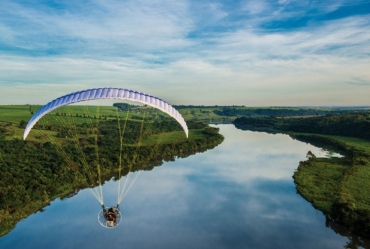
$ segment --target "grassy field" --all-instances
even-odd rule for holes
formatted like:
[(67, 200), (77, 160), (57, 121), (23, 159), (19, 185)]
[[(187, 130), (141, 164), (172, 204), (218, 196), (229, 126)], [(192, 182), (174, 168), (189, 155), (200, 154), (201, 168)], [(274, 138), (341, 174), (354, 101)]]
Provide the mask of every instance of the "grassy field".
[(347, 214), (346, 219), (337, 220), (353, 229), (355, 221), (359, 219), (355, 217), (357, 212), (364, 212), (363, 218), (370, 217), (370, 195), (368, 194), (370, 189), (370, 163), (363, 165), (357, 165), (349, 166), (344, 159), (331, 160), (329, 159), (319, 159), (307, 166), (300, 166), (293, 176), (295, 180), (298, 192), (306, 199), (313, 204), (314, 207), (324, 212), (330, 218), (337, 218), (337, 213), (342, 211), (333, 209), (336, 204), (347, 205), (350, 210)]
[[(82, 123), (84, 122), (83, 117), (88, 115), (92, 117), (107, 116), (107, 118), (114, 118), (118, 115), (122, 118), (126, 118), (126, 113), (121, 112), (116, 108), (112, 106), (94, 106), (72, 105), (59, 108), (42, 118), (51, 123), (56, 122), (55, 117), (50, 117), (65, 113), (74, 117), (78, 115), (82, 117), (73, 119), (73, 122)], [(18, 105), (0, 105), (0, 121), (14, 123), (18, 124), (21, 120), (28, 121), (32, 115), (31, 113), (35, 113), (42, 106)], [(237, 117), (227, 117), (218, 115), (213, 112), (215, 110), (220, 110), (222, 107), (200, 108), (192, 108), (183, 108), (178, 110), (186, 120), (196, 119), (209, 121), (214, 120), (216, 121), (225, 119), (232, 120)], [(133, 107), (129, 113), (129, 118), (146, 113), (150, 113), (160, 115), (160, 112), (153, 108), (140, 106), (142, 107)]]
[(319, 135), (343, 142), (350, 148), (362, 151), (368, 156), (361, 156), (361, 162), (351, 159), (348, 154), (343, 158), (318, 158), (307, 163), (301, 163), (293, 177), (297, 186), (298, 192), (306, 199), (313, 204), (314, 207), (324, 212), (329, 217), (347, 226), (352, 230), (367, 237), (370, 235), (365, 232), (370, 230), (370, 225), (368, 221), (370, 218), (370, 197), (369, 193), (370, 187), (370, 141), (362, 139), (342, 136)]
[(220, 110), (223, 108), (221, 107), (209, 107), (205, 108), (199, 107), (190, 107), (186, 108), (183, 108), (179, 109), (180, 114), (181, 113), (185, 120), (189, 120), (194, 119), (203, 120), (207, 122), (215, 122), (219, 121), (220, 122), (225, 121), (229, 121), (233, 120), (237, 117), (235, 116), (226, 117), (224, 116), (218, 115), (213, 112), (216, 110)]
[(369, 154), (370, 154), (370, 141), (362, 139), (350, 137), (338, 136), (334, 136), (326, 135), (324, 136), (329, 137), (343, 142), (358, 149), (362, 150)]
[[(89, 117), (92, 119), (99, 119), (99, 117), (107, 117), (107, 119), (119, 117), (122, 118), (126, 118), (127, 113), (121, 111), (115, 107), (111, 106), (92, 106), (72, 105), (68, 105), (70, 106), (65, 106), (51, 112), (43, 117), (42, 120), (45, 120), (45, 123), (58, 123), (58, 120), (53, 116), (63, 116), (64, 114), (71, 118), (65, 120), (73, 122), (82, 123), (87, 122), (83, 119)], [(22, 120), (27, 121), (31, 118), (32, 114), (36, 112), (42, 106), (16, 105), (0, 105), (0, 121), (4, 122), (17, 123), (17, 124)], [(156, 115), (160, 115), (160, 112), (153, 108), (141, 106), (132, 107), (128, 113), (128, 117), (131, 118), (145, 114)]]
[[(121, 112), (118, 108), (111, 106), (93, 106), (72, 105), (63, 107), (51, 112), (37, 122), (42, 127), (46, 127), (49, 125), (59, 125), (64, 126), (74, 124), (80, 124), (87, 123), (92, 127), (105, 120), (120, 118), (122, 121), (127, 119), (142, 122), (149, 122), (161, 116), (169, 116), (151, 107), (140, 106), (132, 107), (129, 112)], [(0, 127), (6, 127), (5, 139), (9, 140), (14, 139), (22, 139), (24, 130), (24, 127), (20, 127), (21, 121), (27, 122), (31, 117), (41, 106), (17, 105), (4, 105), (0, 107)], [(142, 145), (151, 145), (155, 144), (159, 141), (170, 143), (186, 139), (182, 131), (174, 131), (151, 136), (146, 140), (141, 142)], [(48, 139), (59, 140), (59, 144), (69, 140), (64, 138), (61, 139), (55, 138), (56, 132), (46, 130), (46, 128), (41, 131), (34, 128), (26, 139), (42, 142), (44, 142)], [(203, 136), (200, 130), (190, 130), (188, 140), (196, 140)], [(200, 117), (201, 110), (195, 110), (195, 116)], [(189, 116), (184, 119), (190, 119), (194, 116)]]
[(337, 187), (341, 184), (343, 173), (348, 168), (343, 162), (337, 161), (337, 162), (319, 159), (314, 163), (307, 167), (299, 167), (298, 171), (294, 175), (295, 182), (298, 183), (297, 188), (300, 194), (313, 204), (314, 207), (319, 209), (326, 214), (330, 213), (333, 202), (333, 198), (339, 198), (341, 189)]
[[(19, 124), (21, 120), (27, 121), (31, 118), (32, 114), (31, 114), (30, 106), (24, 105), (0, 105), (0, 121), (6, 122), (15, 123)], [(42, 106), (33, 106), (35, 107), (31, 107), (33, 109), (38, 109)]]

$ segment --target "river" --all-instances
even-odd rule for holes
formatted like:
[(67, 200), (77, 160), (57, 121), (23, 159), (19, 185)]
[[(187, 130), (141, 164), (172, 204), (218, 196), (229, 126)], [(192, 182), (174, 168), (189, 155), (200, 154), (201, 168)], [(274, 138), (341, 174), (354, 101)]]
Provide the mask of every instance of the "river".
[[(341, 248), (358, 244), (368, 247), (369, 242), (352, 235), (339, 227), (334, 230), (328, 226), (322, 213), (316, 210), (296, 192), (292, 176), (300, 161), (305, 159), (306, 153), (310, 150), (317, 156), (325, 156), (327, 152), (319, 148), (293, 139), (287, 135), (237, 130), (233, 125), (219, 125), (220, 131), (225, 137), (224, 143), (211, 150), (171, 162), (167, 162), (151, 171), (145, 171), (131, 175), (139, 174), (134, 184), (121, 204), (122, 221), (115, 229), (105, 229), (98, 223), (97, 216), (101, 206), (88, 190), (82, 190), (72, 197), (61, 200), (57, 199), (44, 209), (20, 221), (10, 233), (0, 238), (0, 248), (149, 248), (244, 248)], [(117, 197), (117, 182), (109, 181), (104, 186), (105, 204), (114, 204)]]

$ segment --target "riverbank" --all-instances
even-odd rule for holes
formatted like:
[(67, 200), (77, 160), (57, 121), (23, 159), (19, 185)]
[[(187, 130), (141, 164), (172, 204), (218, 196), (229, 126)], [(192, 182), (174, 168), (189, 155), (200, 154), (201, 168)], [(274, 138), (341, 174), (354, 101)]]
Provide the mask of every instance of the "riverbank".
[[(288, 134), (298, 140), (312, 144), (321, 147), (329, 148), (341, 153), (345, 157), (341, 158), (317, 158), (309, 153), (307, 155), (307, 161), (301, 161), (293, 176), (298, 193), (307, 200), (317, 209), (323, 212), (329, 221), (333, 221), (344, 225), (350, 230), (364, 237), (370, 237), (370, 197), (367, 192), (370, 188), (370, 141), (364, 138), (369, 138), (369, 114), (348, 114), (340, 115), (300, 119), (252, 118), (241, 118), (236, 120), (235, 125), (241, 129), (249, 129), (248, 126), (260, 127), (264, 127), (264, 131), (268, 132), (273, 130), (273, 133), (279, 132)], [(350, 134), (356, 137), (347, 136)], [(340, 134), (347, 134), (344, 136)]]
[[(13, 229), (17, 222), (49, 204), (53, 200), (57, 198), (65, 198), (76, 193), (81, 189), (92, 188), (113, 178), (117, 179), (133, 171), (150, 170), (166, 161), (173, 161), (177, 158), (186, 157), (212, 148), (220, 144), (224, 139), (217, 128), (211, 127), (202, 122), (188, 121), (189, 137), (185, 137), (184, 133), (176, 122), (167, 118), (162, 118), (145, 122), (144, 116), (132, 116), (130, 120), (99, 119), (94, 117), (89, 123), (83, 123), (87, 118), (70, 114), (65, 115), (65, 120), (57, 122), (35, 127), (33, 132), (26, 141), (21, 140), (23, 129), (22, 123), (0, 122), (0, 237)], [(71, 125), (67, 122), (75, 119), (81, 120)], [(50, 116), (50, 120), (56, 116)], [(119, 127), (125, 127), (124, 131)]]
[(319, 135), (302, 134), (298, 135), (292, 134), (297, 139), (311, 143), (315, 145), (326, 145), (339, 151), (346, 156), (342, 158), (311, 158), (306, 161), (300, 162), (298, 167), (293, 176), (297, 191), (317, 209), (323, 212), (328, 219), (344, 225), (352, 231), (364, 237), (370, 237), (370, 197), (367, 192), (370, 188), (370, 150), (363, 149), (370, 143), (365, 140), (336, 136), (335, 137)]

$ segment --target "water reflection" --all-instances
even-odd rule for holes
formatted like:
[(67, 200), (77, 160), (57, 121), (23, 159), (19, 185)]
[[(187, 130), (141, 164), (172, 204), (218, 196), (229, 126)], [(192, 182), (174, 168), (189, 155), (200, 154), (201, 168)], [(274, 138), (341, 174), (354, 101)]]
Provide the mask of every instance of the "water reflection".
[[(275, 135), (237, 130), (231, 125), (221, 125), (221, 132), (225, 137), (224, 142), (213, 150), (167, 163), (148, 172), (142, 172), (127, 197), (121, 205), (122, 219), (121, 225), (114, 229), (102, 229), (96, 218), (100, 207), (87, 190), (81, 191), (75, 196), (62, 201), (56, 200), (41, 213), (37, 213), (20, 222), (12, 232), (0, 239), (0, 248), (40, 248), (103, 248), (107, 247), (118, 248), (274, 248), (342, 248), (350, 243), (347, 234), (337, 232), (333, 225), (326, 225), (325, 217), (300, 196), (296, 192), (292, 177), (293, 172), (310, 149), (316, 156), (326, 153), (320, 149), (292, 139), (288, 136), (279, 134)], [(110, 181), (105, 184), (105, 195), (106, 203), (114, 202), (117, 195), (114, 182)], [(366, 248), (369, 242), (365, 241), (359, 244)]]

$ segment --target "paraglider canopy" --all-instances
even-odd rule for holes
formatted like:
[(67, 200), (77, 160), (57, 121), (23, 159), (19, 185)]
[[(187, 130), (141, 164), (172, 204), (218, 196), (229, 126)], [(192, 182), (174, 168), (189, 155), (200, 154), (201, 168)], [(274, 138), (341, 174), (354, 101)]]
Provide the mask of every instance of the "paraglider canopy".
[(188, 129), (186, 124), (182, 116), (176, 109), (166, 102), (158, 98), (141, 92), (120, 88), (97, 88), (95, 89), (89, 89), (68, 94), (53, 100), (39, 109), (31, 118), (28, 123), (24, 131), (23, 140), (25, 140), (33, 127), (37, 122), (41, 118), (48, 113), (60, 107), (78, 102), (101, 99), (114, 99), (127, 100), (137, 102), (151, 106), (162, 111), (166, 113), (176, 120), (180, 124), (188, 138)]

